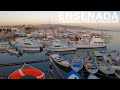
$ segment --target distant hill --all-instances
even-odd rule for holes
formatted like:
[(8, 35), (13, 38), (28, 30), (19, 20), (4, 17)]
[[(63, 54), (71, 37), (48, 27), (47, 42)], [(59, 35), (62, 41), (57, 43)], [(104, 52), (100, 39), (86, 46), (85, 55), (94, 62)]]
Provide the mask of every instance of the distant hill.
[(107, 30), (103, 29), (105, 30), (96, 28), (91, 28), (83, 26), (77, 26), (67, 25), (53, 24), (46, 24), (34, 25), (30, 24), (32, 25), (20, 25), (6, 26), (0, 26), (1, 28), (4, 27), (17, 28), (22, 28), (31, 26), (35, 28), (35, 26), (38, 30), (38, 28), (41, 29), (45, 30), (48, 29), (71, 29), (84, 30), (93, 30), (91, 31), (95, 30), (93, 31), (99, 31), (97, 30), (102, 31), (113, 31), (111, 30)]
[(41, 27), (39, 28), (42, 29), (49, 29), (47, 28), (54, 29), (61, 29), (59, 28), (66, 29), (71, 29), (84, 30), (94, 30), (97, 31), (95, 30), (103, 31), (107, 31), (109, 30), (98, 29), (94, 28), (90, 28), (81, 26), (76, 26), (66, 25), (52, 24), (42, 24), (37, 26)]
[(48, 29), (46, 28), (57, 29), (61, 29), (59, 28), (68, 29), (77, 29), (86, 30), (91, 29), (93, 28), (89, 28), (81, 26), (77, 26), (65, 25), (53, 24), (43, 24), (39, 25), (39, 27), (44, 29), (44, 28)]

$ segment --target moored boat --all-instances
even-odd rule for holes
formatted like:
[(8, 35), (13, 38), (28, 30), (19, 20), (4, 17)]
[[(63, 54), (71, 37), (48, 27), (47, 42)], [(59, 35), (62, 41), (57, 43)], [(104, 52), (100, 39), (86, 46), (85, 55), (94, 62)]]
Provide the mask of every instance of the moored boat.
[(74, 56), (73, 60), (71, 64), (71, 68), (77, 72), (83, 68), (84, 62), (83, 57), (78, 56)]
[(94, 74), (98, 72), (98, 69), (96, 65), (95, 64), (94, 60), (91, 58), (86, 57), (84, 60), (84, 66), (87, 71), (92, 74)]
[(49, 57), (50, 60), (54, 61), (54, 63), (60, 66), (66, 70), (69, 71), (70, 69), (70, 65), (71, 65), (69, 61), (63, 58), (61, 55), (57, 54), (51, 54)]
[(84, 49), (93, 48), (103, 48), (107, 46), (107, 45), (104, 41), (104, 40), (99, 37), (95, 36), (93, 36), (93, 37), (86, 40), (87, 39), (82, 39), (84, 40), (80, 39), (77, 41), (73, 42), (73, 45), (77, 48), (86, 48)]
[[(22, 42), (17, 42), (14, 46), (19, 50), (27, 51), (34, 52), (38, 52), (43, 48), (42, 44), (38, 44), (34, 43), (31, 41), (26, 41), (28, 42), (24, 41), (20, 41)], [(40, 47), (40, 45), (41, 45), (41, 46)]]
[(120, 56), (119, 52), (112, 50), (109, 51), (107, 50), (103, 51), (94, 51), (95, 54), (100, 56), (104, 56), (102, 57), (106, 60), (105, 61), (109, 62), (109, 64), (113, 67), (111, 68), (118, 69), (120, 70)]
[(77, 48), (69, 45), (67, 45), (65, 44), (60, 41), (56, 41), (58, 42), (53, 42), (51, 46), (47, 49), (48, 51), (51, 50), (56, 52), (60, 51), (58, 52), (67, 51), (75, 51), (76, 49)]
[(95, 62), (98, 69), (105, 74), (108, 74), (106, 75), (110, 74), (114, 74), (114, 70), (108, 62), (104, 60), (105, 59), (101, 56), (98, 56), (94, 57)]

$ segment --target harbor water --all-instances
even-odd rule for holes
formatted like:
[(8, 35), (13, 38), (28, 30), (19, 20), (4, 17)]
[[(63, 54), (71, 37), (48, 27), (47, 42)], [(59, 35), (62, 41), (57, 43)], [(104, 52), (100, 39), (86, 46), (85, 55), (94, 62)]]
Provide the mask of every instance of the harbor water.
[[(44, 51), (37, 53), (23, 53), (23, 55), (18, 57), (14, 55), (7, 53), (2, 53), (1, 51), (0, 56), (0, 77), (5, 79), (9, 78), (7, 77), (16, 70), (22, 68), (23, 65), (4, 66), (3, 64), (17, 63), (22, 62), (24, 63), (25, 61), (26, 63), (32, 61), (38, 61), (43, 60), (41, 61), (45, 60), (45, 62), (34, 63), (28, 64), (44, 72), (45, 74), (46, 79), (49, 79), (49, 68), (50, 62), (49, 60), (48, 62), (49, 58), (46, 54), (48, 52), (44, 50)], [(74, 54), (76, 54), (80, 56), (86, 56), (88, 55), (88, 51), (103, 50), (116, 50), (120, 52), (120, 39), (119, 35), (120, 37), (120, 32), (114, 31), (108, 31), (107, 33), (111, 34), (113, 36), (110, 42), (110, 45), (107, 46), (107, 48), (90, 49), (77, 49), (76, 52), (75, 51), (69, 52), (60, 53), (64, 56), (64, 58), (70, 61), (71, 62), (73, 60)], [(58, 67), (58, 69), (63, 78), (65, 78), (68, 73), (68, 72), (65, 71)], [(54, 72), (56, 79), (61, 79), (61, 77), (58, 77), (57, 73), (58, 72), (54, 70)]]

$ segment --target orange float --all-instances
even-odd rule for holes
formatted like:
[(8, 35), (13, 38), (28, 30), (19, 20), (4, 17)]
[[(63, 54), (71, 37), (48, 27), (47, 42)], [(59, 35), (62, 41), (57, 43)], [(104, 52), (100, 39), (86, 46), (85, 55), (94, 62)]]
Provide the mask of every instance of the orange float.
[(34, 76), (38, 79), (45, 79), (45, 77), (44, 73), (39, 70), (32, 68), (26, 68), (24, 69), (19, 69), (12, 73), (8, 78), (9, 79), (21, 79), (23, 76), (30, 75)]

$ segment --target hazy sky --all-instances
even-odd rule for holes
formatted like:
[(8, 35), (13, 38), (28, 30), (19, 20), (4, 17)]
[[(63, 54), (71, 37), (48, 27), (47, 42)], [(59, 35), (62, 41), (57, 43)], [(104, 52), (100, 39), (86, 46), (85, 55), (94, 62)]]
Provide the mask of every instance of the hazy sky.
[[(50, 24), (60, 24), (58, 19), (59, 17), (59, 11), (0, 11), (0, 25), (11, 25), (26, 24), (49, 24), (49, 16), (50, 18)], [(75, 24), (77, 23), (73, 24), (75, 23), (70, 24), (66, 23), (64, 24), (73, 25), (80, 25), (90, 27), (94, 27), (106, 29), (114, 29), (119, 30), (120, 28), (120, 23), (110, 24), (111, 23), (107, 24), (80, 24), (82, 23)], [(117, 12), (117, 14), (120, 20), (120, 12)], [(101, 12), (99, 13), (104, 13), (102, 12)], [(77, 12), (79, 12), (78, 10)]]

